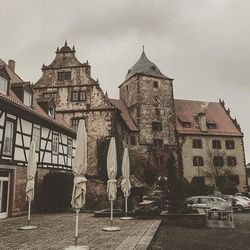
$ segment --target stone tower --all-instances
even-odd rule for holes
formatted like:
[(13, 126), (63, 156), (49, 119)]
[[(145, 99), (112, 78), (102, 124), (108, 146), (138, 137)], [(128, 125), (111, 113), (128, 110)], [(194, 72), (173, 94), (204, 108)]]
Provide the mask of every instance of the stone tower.
[(138, 128), (138, 141), (140, 146), (154, 145), (160, 147), (167, 145), (170, 146), (176, 146), (175, 116), (172, 79), (162, 74), (158, 67), (148, 59), (143, 49), (141, 56), (131, 69), (129, 69), (124, 82), (119, 86), (120, 90), (120, 97), (125, 103)]

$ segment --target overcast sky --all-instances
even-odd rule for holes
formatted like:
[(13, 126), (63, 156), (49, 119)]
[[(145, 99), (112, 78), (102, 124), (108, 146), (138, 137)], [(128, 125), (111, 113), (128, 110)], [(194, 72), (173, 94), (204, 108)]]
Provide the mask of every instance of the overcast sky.
[(163, 74), (174, 79), (174, 98), (210, 101), (216, 101), (220, 98), (225, 100), (226, 106), (230, 108), (233, 117), (237, 117), (244, 133), (247, 163), (250, 159), (250, 16), (250, 1), (246, 0), (115, 0), (76, 0), (72, 1), (64, 0), (57, 1), (53, 0), (0, 0), (0, 21), (1, 25), (0, 36), (0, 57), (7, 62), (9, 58), (16, 60), (16, 72), (26, 81), (36, 82), (41, 75), (41, 67), (44, 62), (47, 66), (53, 59), (56, 46), (62, 46), (67, 39), (70, 46), (75, 45), (78, 59), (83, 62), (88, 59), (92, 69), (92, 78), (98, 78), (104, 91), (108, 91), (109, 97), (118, 98), (118, 85), (122, 83), (128, 69), (139, 59), (144, 43), (147, 56), (159, 67)]

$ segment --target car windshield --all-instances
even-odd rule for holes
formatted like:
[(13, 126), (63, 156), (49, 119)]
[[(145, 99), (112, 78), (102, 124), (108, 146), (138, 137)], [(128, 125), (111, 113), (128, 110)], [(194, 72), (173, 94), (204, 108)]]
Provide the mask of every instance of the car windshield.
[(250, 198), (243, 196), (241, 196), (239, 197), (245, 200), (250, 201)]

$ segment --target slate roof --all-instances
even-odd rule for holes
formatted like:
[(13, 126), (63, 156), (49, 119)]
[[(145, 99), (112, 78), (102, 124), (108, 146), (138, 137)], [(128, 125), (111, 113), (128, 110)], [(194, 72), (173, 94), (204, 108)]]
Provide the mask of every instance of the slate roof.
[(1, 65), (5, 66), (5, 68), (10, 78), (10, 82), (13, 83), (23, 82), (23, 81), (16, 73), (12, 71), (6, 63), (0, 58), (0, 65)]
[(138, 130), (125, 104), (122, 100), (113, 99), (109, 99), (112, 105), (113, 105), (121, 112), (121, 116), (128, 128), (132, 131), (133, 131), (137, 132)]
[(132, 68), (129, 69), (125, 79), (125, 81), (127, 80), (136, 74), (141, 74), (145, 75), (152, 76), (169, 79), (171, 79), (162, 74), (158, 67), (148, 59), (144, 51), (143, 51), (140, 58), (139, 59), (132, 67)]
[[(233, 120), (220, 103), (212, 102), (207, 103), (202, 101), (184, 100), (175, 99), (176, 124), (177, 131), (180, 133), (191, 134), (201, 134), (216, 135), (239, 136), (243, 135), (240, 130), (235, 124)], [(216, 123), (216, 128), (212, 129), (207, 128), (207, 132), (202, 132), (199, 127), (196, 119), (195, 118), (199, 112), (201, 112), (203, 105), (207, 105), (205, 112), (207, 122), (212, 123)], [(188, 122), (192, 124), (190, 128), (183, 127), (183, 122)]]

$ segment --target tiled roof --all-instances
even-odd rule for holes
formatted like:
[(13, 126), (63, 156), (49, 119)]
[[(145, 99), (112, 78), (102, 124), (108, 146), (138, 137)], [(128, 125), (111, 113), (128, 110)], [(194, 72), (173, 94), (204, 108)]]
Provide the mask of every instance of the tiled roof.
[(128, 127), (131, 131), (138, 131), (138, 130), (125, 104), (122, 100), (113, 99), (109, 99), (112, 105), (113, 105), (121, 112), (121, 116), (124, 121)]
[(73, 131), (69, 124), (65, 122), (61, 115), (56, 113), (54, 119), (48, 116), (44, 110), (39, 106), (35, 100), (34, 98), (33, 101), (32, 107), (29, 107), (23, 104), (23, 103), (15, 94), (11, 89), (10, 92), (8, 96), (0, 92), (0, 102), (2, 98), (3, 99), (11, 103), (16, 105), (20, 108), (29, 112), (34, 115), (39, 116), (49, 121), (50, 122), (60, 125), (70, 130), (75, 133), (74, 129)]
[(6, 63), (0, 58), (0, 65), (4, 65), (7, 72), (10, 78), (10, 83), (14, 83), (23, 82), (23, 81), (16, 73), (12, 71)]
[[(35, 115), (57, 125), (62, 126), (71, 132), (75, 133), (75, 131), (71, 128), (69, 124), (65, 122), (65, 121), (61, 115), (56, 113), (54, 119), (48, 116), (48, 115), (37, 103), (34, 97), (32, 107), (29, 107), (23, 104), (23, 103), (15, 94), (12, 90), (10, 90), (9, 95), (5, 95), (5, 94), (0, 92), (0, 101), (3, 100), (15, 105), (19, 108), (23, 110), (27, 111), (31, 113), (31, 115)], [(4, 61), (0, 59), (0, 65), (4, 65), (7, 72), (10, 78), (11, 85), (12, 84), (16, 86), (19, 84), (21, 85), (25, 84), (29, 84), (29, 83), (24, 82), (17, 74), (12, 71)]]
[(169, 78), (162, 74), (158, 67), (148, 59), (144, 51), (143, 51), (141, 56), (131, 69), (129, 69), (125, 79), (126, 80), (135, 75), (136, 74), (141, 74), (145, 75), (152, 76), (169, 79)]
[[(188, 100), (181, 100), (175, 99), (176, 124), (177, 131), (180, 133), (193, 134), (198, 134), (221, 135), (242, 136), (241, 132), (236, 126), (230, 117), (220, 103), (212, 102), (207, 102)], [(212, 129), (208, 128), (206, 133), (201, 131), (195, 118), (196, 115), (202, 111), (202, 107), (206, 106), (205, 113), (207, 122), (212, 123), (216, 123), (216, 128)], [(183, 122), (189, 122), (192, 126), (189, 128), (183, 127)]]

